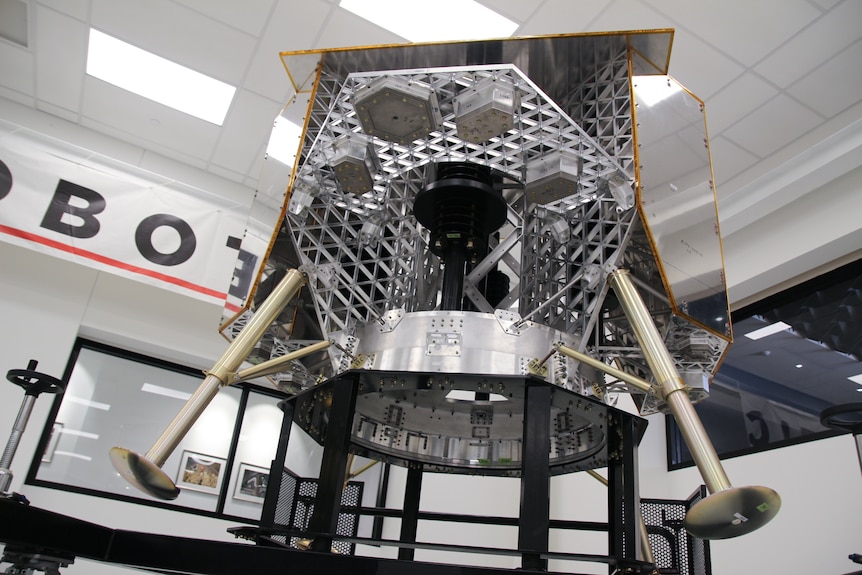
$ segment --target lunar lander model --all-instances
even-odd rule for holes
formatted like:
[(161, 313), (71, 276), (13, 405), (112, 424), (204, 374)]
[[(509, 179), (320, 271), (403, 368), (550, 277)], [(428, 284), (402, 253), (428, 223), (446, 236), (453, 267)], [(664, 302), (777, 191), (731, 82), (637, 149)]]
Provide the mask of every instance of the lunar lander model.
[[(781, 500), (769, 487), (732, 487), (692, 405), (708, 396), (708, 384), (732, 338), (703, 103), (666, 75), (673, 32), (661, 30), (286, 53), (281, 56), (296, 92), (277, 121), (301, 124), (289, 162), (268, 157), (243, 244), (223, 331), (233, 342), (171, 425), (145, 456), (117, 447), (111, 453), (116, 467), (130, 482), (156, 497), (175, 498), (178, 489), (159, 468), (221, 386), (265, 375), (293, 396), (285, 408), (295, 422), (324, 444), (330, 503), (316, 505), (313, 531), (325, 534), (337, 503), (348, 451), (419, 470), (521, 477), (540, 504), (519, 526), (526, 566), (541, 567), (542, 527), (547, 527), (548, 475), (607, 467), (622, 506), (615, 525), (625, 532), (612, 554), (637, 547), (635, 454), (640, 432), (639, 419), (613, 407), (618, 393), (630, 393), (642, 415), (669, 411), (676, 419), (711, 495), (691, 508), (684, 523), (691, 534), (704, 538), (736, 537), (764, 525), (777, 513)], [(328, 552), (332, 533), (313, 542), (312, 549)], [(243, 285), (243, 277), (255, 278), (254, 290)]]

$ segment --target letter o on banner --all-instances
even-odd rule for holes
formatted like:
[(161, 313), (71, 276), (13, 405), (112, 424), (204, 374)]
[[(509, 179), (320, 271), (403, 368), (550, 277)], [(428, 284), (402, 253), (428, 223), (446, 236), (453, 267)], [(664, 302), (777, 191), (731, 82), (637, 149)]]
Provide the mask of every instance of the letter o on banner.
[[(196, 248), (196, 239), (193, 231), (189, 224), (180, 218), (167, 214), (156, 214), (143, 219), (135, 231), (135, 243), (140, 253), (148, 260), (153, 263), (166, 266), (172, 266), (184, 263), (192, 256)], [(155, 230), (164, 225), (172, 228), (180, 235), (180, 246), (172, 253), (161, 253), (153, 246), (152, 237)]]
[(11, 190), (13, 181), (11, 172), (7, 165), (4, 162), (0, 161), (0, 200), (6, 197)]

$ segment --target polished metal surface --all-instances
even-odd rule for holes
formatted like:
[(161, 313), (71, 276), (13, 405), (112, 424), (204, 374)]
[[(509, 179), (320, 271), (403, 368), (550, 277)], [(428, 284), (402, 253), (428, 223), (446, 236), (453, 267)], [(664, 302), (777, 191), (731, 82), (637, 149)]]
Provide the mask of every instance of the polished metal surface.
[(29, 420), (36, 399), (36, 395), (25, 395), (15, 420), (8, 440), (6, 446), (0, 459), (0, 494), (4, 494), (8, 492), (10, 486), (13, 478), (13, 473), (11, 470), (11, 464), (23, 433)]
[[(550, 474), (559, 474), (607, 466), (608, 461), (623, 456), (619, 434), (607, 432), (617, 410), (598, 401), (531, 377), (483, 375), (464, 373), (431, 373), (384, 371), (362, 369), (352, 372), (359, 375), (358, 392), (352, 432), (352, 450), (357, 454), (401, 465), (422, 461), (424, 471), (517, 477), (521, 474), (526, 390), (528, 385), (551, 386)], [(326, 413), (332, 394), (327, 382), (296, 397), (295, 422), (314, 437), (320, 437), (327, 426)]]
[(180, 491), (171, 478), (157, 465), (152, 461), (128, 449), (120, 447), (114, 447), (109, 450), (109, 456), (114, 469), (128, 482), (141, 491), (159, 499), (168, 500), (176, 499)]
[(657, 392), (665, 401), (677, 424), (699, 471), (711, 495), (695, 504), (686, 515), (685, 524), (688, 531), (697, 537), (708, 539), (726, 538), (746, 534), (768, 523), (778, 512), (781, 501), (779, 495), (770, 488), (758, 486), (735, 488), (731, 484), (717, 454), (689, 397), (684, 383), (677, 371), (673, 359), (662, 342), (661, 337), (650, 317), (648, 310), (626, 270), (616, 270), (610, 274), (610, 281), (629, 320), (658, 383)]
[(684, 524), (686, 529), (692, 536), (704, 539), (725, 539), (745, 535), (763, 526), (773, 519), (780, 509), (781, 501), (777, 493), (770, 488), (759, 486), (748, 486), (744, 487), (733, 487), (716, 493), (698, 502), (688, 510)]
[[(329, 50), (281, 55), (296, 92), (275, 122), (295, 122), (295, 152), (268, 159), (236, 270), (258, 270), (253, 281), (230, 292), (223, 332), (234, 341), (191, 400), (144, 458), (120, 448), (111, 455), (119, 470), (134, 484), (157, 496), (170, 496), (160, 466), (221, 385), (246, 377), (292, 370), (296, 423), (321, 443), (329, 425), (335, 383), (357, 385), (349, 449), (358, 454), (428, 471), (516, 476), (524, 473), (530, 386), (550, 387), (550, 474), (594, 469), (633, 455), (632, 434), (615, 425), (628, 418), (607, 404), (606, 373), (625, 381), (643, 415), (667, 409), (673, 413), (712, 495), (692, 508), (691, 532), (710, 538), (736, 536), (766, 524), (778, 510), (781, 499), (767, 487), (732, 488), (691, 403), (702, 398), (731, 337), (708, 148), (701, 109), (691, 112), (691, 94), (669, 98), (653, 109), (640, 92), (634, 100), (632, 73), (665, 74), (672, 33), (654, 31)], [(482, 183), (498, 208), (493, 225), (465, 237), (457, 226), (434, 237), (439, 213), (472, 231), (491, 205), (450, 194), (426, 195), (445, 165), (487, 175)], [(314, 361), (297, 370), (300, 342), (321, 340)], [(309, 278), (302, 303), (283, 315), (284, 306), (304, 282), (296, 268)], [(674, 153), (675, 131), (684, 145), (696, 148), (693, 160)], [(260, 367), (235, 373), (253, 349)], [(263, 301), (253, 317), (241, 308), (254, 301)], [(344, 432), (343, 409), (332, 426)], [(450, 238), (462, 250), (440, 250)]]
[(559, 345), (556, 350), (578, 361), (600, 370), (609, 375), (618, 379), (631, 386), (638, 391), (649, 394), (654, 394), (656, 391), (651, 383), (602, 362), (588, 355), (564, 345)]
[(329, 348), (332, 342), (328, 341), (318, 342), (284, 354), (278, 357), (242, 370), (237, 373), (235, 377), (231, 378), (230, 384), (237, 383), (280, 372), (285, 371), (286, 367), (296, 360)]
[[(375, 322), (347, 332), (336, 332), (331, 336), (350, 353), (333, 353), (341, 371), (348, 368), (436, 373), (480, 373), (486, 375), (531, 375), (530, 362), (545, 355), (559, 342), (577, 346), (577, 340), (566, 333), (527, 321), (515, 334), (510, 330), (504, 313), (492, 314), (464, 311), (432, 311), (407, 313), (396, 309), (388, 315), (387, 323)], [(580, 381), (573, 360), (556, 355), (546, 364), (542, 379), (559, 386), (584, 393), (584, 383)], [(350, 360), (351, 356), (363, 358), (360, 362)]]
[[(356, 331), (370, 331), (396, 309), (408, 314), (438, 310), (444, 262), (430, 250), (428, 232), (412, 215), (414, 197), (433, 179), (437, 163), (456, 161), (489, 167), (507, 205), (506, 222), (489, 240), (488, 253), (469, 263), (463, 289), (469, 309), (488, 314), (503, 312), (573, 337), (574, 347), (641, 379), (650, 380), (650, 370), (625, 317), (607, 297), (606, 272), (624, 266), (652, 292), (646, 303), (680, 371), (695, 380), (711, 377), (729, 341), (724, 331), (717, 335), (702, 321), (694, 321), (666, 290), (662, 266), (639, 203), (635, 138), (645, 143), (660, 137), (652, 126), (635, 126), (630, 73), (666, 74), (672, 33), (660, 30), (420, 45), (381, 46), (282, 54), (282, 58), (296, 92), (276, 121), (293, 121), (297, 126), (296, 152), (283, 162), (266, 159), (262, 207), (251, 211), (269, 221), (276, 233), (265, 247), (256, 232), (242, 251), (259, 256), (261, 286), (279, 269), (300, 267), (309, 275), (310, 322), (285, 323), (270, 329), (256, 351), (261, 362), (307, 342)], [(386, 105), (396, 92), (405, 94), (400, 103), (414, 101), (422, 129), (389, 136), (367, 117), (369, 105)], [(276, 384), (293, 392), (337, 374), (345, 362), (315, 361), (308, 369), (275, 376)], [(481, 286), (497, 273), (508, 277), (508, 294), (490, 302)], [(635, 400), (644, 415), (667, 409), (661, 397), (635, 392)], [(287, 209), (283, 224), (274, 219), (279, 188)], [(224, 325), (228, 338), (246, 318), (241, 315)], [(690, 397), (697, 402), (708, 394), (706, 385), (693, 387)], [(680, 212), (680, 206), (658, 205), (659, 219), (669, 210)], [(369, 190), (366, 177), (366, 167), (376, 165)], [(497, 352), (472, 348), (483, 359)], [(687, 220), (686, 204), (676, 219)], [(672, 115), (677, 103), (663, 105)], [(261, 220), (254, 220), (250, 228), (261, 229)], [(360, 146), (362, 154), (342, 151)]]
[[(591, 35), (445, 44), (379, 47), (287, 54), (282, 58), (298, 93), (309, 93), (293, 173), (286, 180), (285, 225), (278, 225), (261, 277), (298, 264), (309, 276), (309, 294), (321, 334), (338, 342), (329, 367), (319, 369), (318, 380), (354, 369), (403, 373), (409, 387), (412, 373), (435, 373), (450, 381), (476, 374), (497, 377), (531, 374), (581, 395), (606, 398), (603, 366), (612, 365), (629, 385), (643, 414), (670, 409), (684, 422), (710, 488), (720, 492), (730, 486), (690, 404), (706, 396), (709, 379), (731, 339), (709, 158), (701, 108), (690, 110), (693, 99), (686, 91), (651, 108), (641, 94), (634, 107), (631, 73), (665, 74), (662, 33), (648, 34)], [(434, 179), (438, 163), (472, 163), (489, 169), (506, 205), (505, 223), (488, 241), (487, 252), (471, 254), (462, 286), (466, 312), (443, 311), (440, 301), (446, 262), (413, 212), (414, 198)], [(489, 438), (502, 438), (484, 457), (476, 451), (475, 437), (432, 414), (448, 399), (424, 392), (414, 381), (411, 408), (422, 414), (420, 429), (387, 426), (402, 442), (419, 441), (400, 433), (422, 434), (422, 449), (395, 450), (446, 466), (517, 458), (517, 448), (502, 422)], [(360, 398), (367, 421), (356, 440), (379, 449), (392, 438), (378, 433), (393, 417), (399, 421), (404, 409), (396, 378), (370, 399)], [(331, 152), (353, 137), (369, 144), (362, 166), (378, 165), (371, 188), (361, 193), (340, 177)], [(698, 146), (690, 163), (683, 155), (664, 181), (661, 161), (676, 162), (671, 144), (694, 137)], [(483, 135), (459, 126), (468, 103), (493, 126)], [(474, 395), (449, 409), (466, 417), (487, 392), (474, 382), (459, 391)], [(271, 348), (311, 337), (291, 324), (291, 330), (269, 330)], [(508, 292), (491, 299), (485, 285), (498, 273), (508, 278)], [(550, 353), (560, 345), (597, 361), (579, 361), (564, 353)], [(647, 295), (634, 309), (630, 303), (635, 281)], [(373, 110), (374, 106), (398, 108), (393, 116)], [(666, 190), (681, 191), (687, 201), (675, 201)], [(721, 309), (697, 303), (704, 298), (719, 301)], [(521, 407), (510, 398), (514, 418)]]
[(731, 334), (716, 198), (710, 158), (703, 103), (670, 77), (634, 78), (633, 93), (636, 103), (636, 120), (639, 126), (636, 136), (639, 153), (638, 176), (641, 213), (653, 244), (662, 275), (677, 313), (690, 318), (720, 336), (729, 339)]

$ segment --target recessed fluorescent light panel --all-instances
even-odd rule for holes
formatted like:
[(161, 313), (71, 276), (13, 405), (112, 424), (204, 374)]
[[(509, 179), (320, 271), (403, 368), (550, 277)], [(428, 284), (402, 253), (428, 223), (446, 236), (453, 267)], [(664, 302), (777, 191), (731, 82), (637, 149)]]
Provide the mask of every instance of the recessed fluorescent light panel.
[(123, 89), (217, 125), (222, 124), (237, 88), (126, 43), (94, 29), (90, 29), (89, 46), (86, 72), (90, 75)]
[(683, 89), (680, 84), (668, 76), (662, 75), (649, 75), (647, 76), (634, 76), (632, 81), (637, 102), (648, 106), (652, 106), (670, 97)]
[[(446, 399), (452, 401), (458, 401), (473, 402), (478, 401), (476, 392), (472, 391), (453, 389), (446, 395)], [(507, 398), (501, 395), (493, 393), (489, 393), (488, 398), (483, 400), (492, 402), (507, 401)]]
[(510, 37), (519, 25), (481, 4), (472, 0), (436, 0), (432, 2), (413, 0), (340, 0), (341, 7), (412, 42), (450, 41)]
[(92, 457), (86, 455), (75, 453), (76, 452), (60, 451), (59, 450), (54, 452), (54, 456), (64, 456), (72, 458), (80, 459), (86, 461), (92, 461)]
[(779, 321), (764, 327), (745, 334), (745, 337), (753, 340), (757, 340), (791, 328), (789, 324)]
[(93, 408), (102, 410), (107, 411), (112, 407), (108, 404), (104, 403), (76, 397), (68, 394), (63, 397), (63, 402), (73, 403), (84, 406), (89, 408)]
[(178, 399), (185, 401), (191, 397), (192, 394), (169, 388), (148, 383), (144, 383), (141, 388), (141, 391)]
[(61, 434), (80, 437), (91, 439), (99, 439), (99, 434), (72, 429), (67, 428), (63, 428), (59, 430)]

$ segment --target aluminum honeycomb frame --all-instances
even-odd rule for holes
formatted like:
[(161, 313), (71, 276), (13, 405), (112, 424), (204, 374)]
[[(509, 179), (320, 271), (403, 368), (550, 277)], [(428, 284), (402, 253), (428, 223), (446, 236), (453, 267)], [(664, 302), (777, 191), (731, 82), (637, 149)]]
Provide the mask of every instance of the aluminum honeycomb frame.
[[(307, 312), (317, 319), (313, 330), (286, 329), (272, 335), (271, 353), (276, 357), (288, 340), (303, 341), (323, 337), (352, 337), (356, 330), (384, 320), (393, 309), (408, 313), (434, 310), (441, 277), (439, 259), (427, 249), (427, 234), (411, 215), (412, 200), (427, 181), (438, 161), (470, 161), (493, 168), (508, 204), (508, 218), (486, 257), (475, 263), (465, 280), (465, 295), (480, 313), (511, 310), (524, 319), (578, 339), (577, 347), (649, 380), (650, 375), (626, 318), (614, 306), (603, 276), (614, 267), (628, 267), (643, 289), (649, 308), (682, 372), (714, 373), (728, 342), (677, 314), (668, 300), (652, 244), (637, 207), (624, 205), (612, 194), (608, 182), (622, 180), (634, 188), (637, 162), (631, 77), (647, 62), (656, 63), (649, 73), (665, 73), (669, 51), (655, 50), (661, 34), (536, 38), (535, 57), (520, 41), (453, 44), (454, 62), (476, 59), (475, 65), (448, 65), (447, 45), (414, 47), (402, 46), (282, 55), (298, 93), (309, 94), (302, 142), (286, 192), (284, 221), (278, 224), (260, 278), (280, 269), (299, 266), (310, 278), (304, 301)], [(352, 102), (357, 93), (387, 74), (434, 91), (442, 120), (440, 129), (407, 145), (371, 138), (378, 167), (373, 189), (359, 196), (342, 190), (327, 163), (328, 147), (339, 138), (362, 132)], [(455, 116), (455, 98), (492, 77), (502, 80), (519, 91), (514, 128), (486, 142), (468, 143), (458, 137)], [(542, 206), (528, 205), (524, 193), (527, 166), (547, 153), (564, 150), (580, 158), (578, 194)], [(290, 377), (292, 388), (306, 387), (345, 368), (344, 356), (335, 352), (333, 362), (295, 369)], [(497, 267), (511, 277), (510, 292), (493, 307), (477, 289), (484, 276)], [(569, 385), (587, 395), (603, 392), (594, 385), (597, 375), (583, 370)], [(291, 205), (291, 194), (304, 184), (314, 191), (309, 205)], [(643, 414), (662, 408), (654, 398), (638, 397)], [(566, 65), (553, 70), (547, 54), (562, 58)], [(706, 390), (692, 389), (692, 398), (701, 400)], [(446, 65), (402, 67), (406, 64), (444, 63)]]

